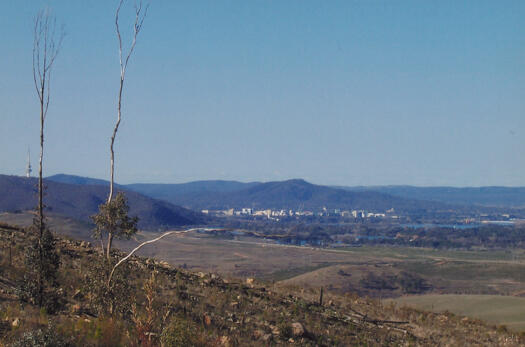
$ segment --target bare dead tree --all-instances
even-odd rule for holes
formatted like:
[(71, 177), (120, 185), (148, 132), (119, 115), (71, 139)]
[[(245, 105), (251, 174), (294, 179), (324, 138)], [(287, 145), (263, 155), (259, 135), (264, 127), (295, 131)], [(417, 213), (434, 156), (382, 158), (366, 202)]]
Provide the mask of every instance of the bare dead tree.
[(50, 88), (53, 65), (61, 47), (64, 36), (63, 27), (57, 31), (55, 18), (47, 9), (39, 12), (35, 19), (34, 32), (33, 55), (32, 63), (34, 83), (39, 100), (40, 106), (40, 145), (39, 168), (38, 195), (38, 217), (39, 221), (40, 237), (42, 236), (44, 222), (43, 203), (43, 173), (44, 139), (44, 127), (50, 101)]
[[(148, 5), (143, 6), (142, 0), (135, 4), (135, 18), (133, 26), (133, 35), (131, 44), (126, 51), (123, 47), (123, 42), (120, 29), (119, 18), (122, 7), (125, 0), (120, 0), (115, 15), (115, 28), (118, 41), (120, 70), (120, 80), (117, 104), (117, 120), (114, 127), (110, 141), (110, 189), (106, 204), (111, 205), (114, 195), (114, 183), (115, 161), (114, 145), (116, 137), (122, 118), (122, 97), (127, 68), (130, 58), (134, 51), (138, 36), (142, 28), (143, 23), (148, 11)], [(106, 229), (107, 237), (106, 250), (104, 247), (103, 236), (101, 235), (101, 243), (103, 254), (105, 251), (108, 261), (110, 258), (110, 253), (114, 236), (120, 231), (111, 229)]]
[(125, 79), (126, 70), (131, 56), (135, 48), (138, 35), (140, 32), (145, 18), (147, 14), (148, 6), (145, 7), (143, 12), (143, 6), (142, 1), (135, 5), (135, 18), (133, 36), (131, 44), (127, 53), (123, 52), (123, 46), (119, 23), (119, 16), (124, 0), (120, 0), (119, 4), (116, 11), (115, 20), (116, 34), (117, 34), (119, 49), (120, 75), (120, 83), (118, 96), (117, 113), (117, 121), (114, 127), (110, 145), (111, 159), (111, 166), (110, 191), (107, 202), (112, 200), (114, 188), (114, 144), (116, 136), (121, 120), (121, 115), (122, 95)]
[(50, 101), (50, 92), (52, 69), (61, 47), (64, 36), (63, 28), (57, 29), (55, 17), (47, 9), (39, 12), (35, 18), (34, 25), (34, 38), (32, 54), (32, 67), (34, 83), (40, 106), (40, 146), (37, 214), (33, 222), (32, 230), (35, 232), (30, 236), (31, 242), (30, 246), (25, 249), (25, 261), (26, 269), (20, 290), (20, 300), (33, 302), (41, 307), (45, 306), (52, 311), (55, 306), (53, 289), (57, 287), (56, 275), (60, 260), (55, 248), (55, 239), (45, 222), (43, 196), (43, 190), (44, 127)]

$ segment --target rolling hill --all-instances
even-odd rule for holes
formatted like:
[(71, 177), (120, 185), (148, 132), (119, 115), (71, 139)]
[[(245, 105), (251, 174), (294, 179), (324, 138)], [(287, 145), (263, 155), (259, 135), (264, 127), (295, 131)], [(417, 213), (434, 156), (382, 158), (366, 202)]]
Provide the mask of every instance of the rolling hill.
[(398, 211), (417, 211), (446, 208), (443, 204), (405, 199), (382, 193), (370, 191), (362, 192), (352, 192), (309, 183), (301, 179), (262, 183), (236, 191), (224, 192), (201, 192), (190, 195), (174, 196), (169, 200), (194, 209), (206, 208), (211, 209), (236, 208), (249, 207), (261, 209), (290, 209), (319, 210), (325, 207), (329, 209), (362, 209), (380, 211), (384, 211), (393, 207)]
[[(393, 207), (396, 211), (411, 214), (450, 210), (487, 212), (497, 208), (505, 207), (516, 208), (525, 205), (525, 188), (487, 187), (475, 188), (471, 187), (461, 188), (439, 187), (387, 186), (355, 187), (333, 187), (312, 184), (300, 179), (262, 183), (258, 182), (245, 183), (234, 181), (199, 181), (177, 184), (138, 184), (120, 185), (121, 188), (192, 209), (218, 209), (252, 207), (257, 208), (318, 210), (324, 207), (331, 209), (363, 209), (375, 211), (383, 211)], [(63, 183), (108, 185), (108, 181), (62, 174), (49, 177), (46, 179)]]
[[(400, 198), (387, 194), (372, 191), (352, 192), (325, 186), (311, 184), (301, 179), (292, 179), (292, 180), (261, 183), (257, 182), (247, 183), (232, 181), (198, 181), (180, 184), (132, 184), (119, 186), (129, 190), (133, 190), (156, 199), (160, 199), (195, 210), (206, 209), (218, 209), (251, 207), (261, 209), (292, 209), (319, 210), (325, 207), (331, 209), (339, 208), (344, 209), (362, 209), (382, 211), (392, 208), (401, 211), (421, 212), (427, 210), (433, 210), (446, 207), (442, 204), (423, 202)], [(93, 183), (107, 185), (107, 181), (67, 175), (56, 175), (48, 178), (49, 180), (74, 183), (82, 185)]]
[[(45, 180), (46, 191), (44, 200), (48, 211), (83, 221), (90, 221), (89, 217), (98, 211), (98, 206), (105, 201), (109, 189), (103, 185), (81, 184), (72, 184), (60, 183), (49, 180)], [(206, 221), (205, 217), (201, 214), (167, 202), (154, 199), (132, 191), (125, 191), (130, 207), (130, 215), (136, 215), (140, 218), (139, 225), (140, 229), (153, 230), (161, 228), (167, 228), (185, 225), (201, 224)], [(34, 209), (37, 203), (36, 193), (37, 179), (14, 176), (0, 175), (0, 211), (7, 212), (20, 211)]]

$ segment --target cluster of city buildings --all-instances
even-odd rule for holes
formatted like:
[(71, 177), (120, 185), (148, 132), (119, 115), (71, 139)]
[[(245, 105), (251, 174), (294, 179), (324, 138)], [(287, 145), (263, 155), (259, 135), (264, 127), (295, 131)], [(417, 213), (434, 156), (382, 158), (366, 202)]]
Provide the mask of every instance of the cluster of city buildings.
[[(202, 213), (216, 216), (258, 217), (265, 217), (269, 219), (278, 219), (288, 217), (307, 217), (312, 216), (325, 217), (329, 217), (333, 216), (359, 219), (372, 218), (382, 218), (386, 217), (386, 213), (381, 213), (369, 212), (362, 210), (345, 210), (335, 209), (331, 210), (324, 208), (320, 211), (316, 212), (305, 210), (298, 210), (296, 211), (291, 209), (287, 210), (282, 209), (278, 210), (268, 209), (258, 210), (251, 208), (243, 208), (239, 210), (231, 208), (232, 209), (220, 210), (201, 210)], [(393, 212), (393, 209), (386, 212)]]

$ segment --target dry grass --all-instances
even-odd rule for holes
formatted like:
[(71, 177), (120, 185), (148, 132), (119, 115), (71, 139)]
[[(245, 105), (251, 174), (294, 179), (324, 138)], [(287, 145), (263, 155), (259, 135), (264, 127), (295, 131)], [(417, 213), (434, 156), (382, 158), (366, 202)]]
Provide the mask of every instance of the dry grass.
[[(4, 329), (0, 343), (16, 340), (26, 329), (44, 325), (48, 318), (53, 320), (58, 330), (64, 334), (75, 337), (80, 345), (136, 345), (142, 333), (137, 322), (150, 322), (148, 317), (153, 311), (158, 316), (151, 318), (155, 323), (149, 328), (158, 335), (167, 327), (160, 318), (171, 315), (170, 321), (180, 321), (182, 326), (192, 327), (192, 334), (204, 345), (248, 345), (263, 346), (271, 344), (284, 345), (383, 345), (458, 345), (517, 346), (524, 342), (519, 337), (503, 330), (498, 331), (477, 321), (467, 321), (450, 314), (437, 314), (406, 308), (400, 308), (353, 295), (338, 295), (326, 293), (324, 305), (317, 304), (319, 294), (317, 290), (291, 286), (284, 287), (262, 282), (247, 283), (242, 280), (226, 280), (214, 274), (192, 272), (171, 267), (150, 259), (132, 257), (130, 272), (126, 277), (131, 282), (137, 310), (132, 319), (126, 318), (110, 319), (94, 314), (84, 296), (88, 295), (82, 284), (90, 264), (96, 263), (100, 257), (94, 249), (78, 242), (61, 239), (58, 244), (62, 259), (60, 275), (65, 303), (64, 309), (56, 316), (50, 316), (27, 305), (21, 307), (13, 297), (12, 289), (4, 288), (0, 297), (0, 311), (9, 313), (1, 318)], [(24, 232), (0, 230), (0, 243), (2, 266), (2, 280), (13, 278), (22, 272), (21, 262), (25, 239)], [(157, 272), (153, 298), (157, 301), (150, 306), (142, 290), (151, 278), (152, 270)], [(13, 242), (18, 246), (13, 254), (14, 266), (4, 266), (6, 245)], [(296, 336), (292, 336), (292, 322), (300, 322), (308, 332)], [(19, 328), (13, 328), (11, 322), (19, 318)]]
[(525, 298), (509, 296), (483, 295), (422, 295), (420, 296), (407, 296), (394, 299), (393, 301), (399, 305), (404, 305), (430, 311), (439, 312), (443, 312), (448, 311), (456, 314), (484, 320), (492, 324), (503, 325), (514, 331), (525, 331)]

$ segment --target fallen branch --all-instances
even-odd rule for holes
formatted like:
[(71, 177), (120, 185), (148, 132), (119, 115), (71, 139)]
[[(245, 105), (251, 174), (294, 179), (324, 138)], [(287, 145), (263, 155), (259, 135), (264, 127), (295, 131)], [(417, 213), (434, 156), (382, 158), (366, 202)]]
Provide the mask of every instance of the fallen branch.
[(119, 266), (131, 257), (135, 253), (144, 246), (156, 242), (169, 235), (186, 233), (199, 230), (210, 231), (223, 230), (221, 229), (199, 228), (190, 228), (192, 229), (173, 231), (169, 231), (154, 239), (146, 241), (142, 243), (134, 249), (126, 256), (117, 262), (113, 268), (108, 279), (107, 286), (109, 287), (113, 275), (117, 267)]
[(362, 313), (351, 308), (350, 307), (350, 311), (351, 311), (363, 321), (368, 323), (377, 324), (375, 325), (384, 324), (408, 324), (411, 322), (405, 321), (398, 321), (386, 320), (374, 319), (368, 318), (368, 316)]

